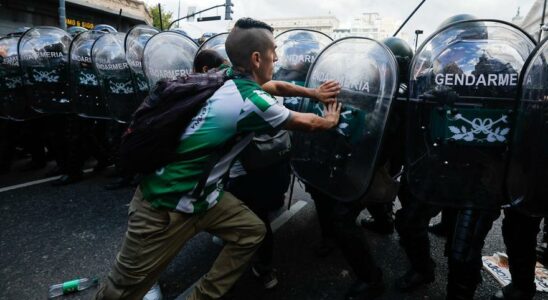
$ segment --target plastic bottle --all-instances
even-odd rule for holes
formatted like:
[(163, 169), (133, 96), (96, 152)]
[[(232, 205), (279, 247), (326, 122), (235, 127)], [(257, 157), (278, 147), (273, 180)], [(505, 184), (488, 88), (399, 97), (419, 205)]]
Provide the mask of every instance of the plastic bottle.
[(63, 283), (50, 286), (48, 294), (48, 299), (71, 293), (77, 292), (98, 285), (98, 279), (96, 278), (90, 279), (92, 278), (80, 278), (82, 279), (77, 279), (69, 281)]

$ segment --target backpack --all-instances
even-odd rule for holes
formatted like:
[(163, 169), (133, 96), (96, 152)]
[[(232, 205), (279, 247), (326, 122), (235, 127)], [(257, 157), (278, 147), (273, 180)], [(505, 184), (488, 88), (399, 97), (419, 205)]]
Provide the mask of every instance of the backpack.
[[(176, 149), (179, 144), (181, 136), (193, 118), (200, 110), (204, 104), (224, 83), (228, 78), (226, 71), (213, 70), (204, 74), (189, 74), (173, 80), (163, 80), (159, 81), (134, 114), (132, 121), (122, 137), (119, 151), (120, 157), (119, 164), (122, 169), (138, 173), (150, 173), (170, 163), (181, 159), (190, 158), (177, 153)], [(194, 153), (193, 156), (202, 155), (204, 153)]]
[(242, 165), (246, 171), (250, 171), (267, 167), (272, 165), (289, 159), (291, 155), (291, 140), (289, 132), (285, 130), (281, 130), (271, 134), (262, 134), (254, 137), (248, 146), (241, 152), (240, 159)]

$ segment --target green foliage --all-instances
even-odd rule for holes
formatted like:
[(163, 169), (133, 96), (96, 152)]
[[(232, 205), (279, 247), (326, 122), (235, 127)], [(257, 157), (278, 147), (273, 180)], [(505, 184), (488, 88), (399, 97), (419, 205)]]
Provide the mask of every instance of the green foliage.
[(162, 21), (163, 27), (160, 26), (160, 15), (158, 5), (154, 5), (149, 7), (149, 9), (152, 15), (153, 19), (153, 26), (159, 29), (162, 28), (166, 30), (172, 20), (172, 17), (173, 13), (164, 9), (164, 7), (162, 7)]

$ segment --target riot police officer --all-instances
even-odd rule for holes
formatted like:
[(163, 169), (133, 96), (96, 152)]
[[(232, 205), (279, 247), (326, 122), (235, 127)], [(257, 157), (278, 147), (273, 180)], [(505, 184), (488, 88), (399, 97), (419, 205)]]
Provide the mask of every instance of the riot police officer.
[[(520, 79), (521, 87), (516, 113), (514, 132), (511, 142), (511, 156), (506, 179), (507, 194), (511, 203), (510, 207), (505, 208), (502, 229), (502, 233), (507, 250), (509, 266), (512, 282), (494, 295), (492, 300), (525, 300), (532, 299), (536, 293), (535, 274), (536, 259), (535, 248), (542, 218), (548, 216), (548, 205), (545, 200), (548, 193), (548, 135), (546, 114), (548, 89), (546, 82), (548, 74), (548, 66), (545, 59), (548, 52), (548, 40), (545, 39), (532, 53), (527, 64), (523, 69)], [(544, 241), (546, 241), (546, 231), (544, 231)], [(543, 228), (546, 230), (546, 218)]]
[[(481, 49), (481, 42), (477, 44), (473, 40), (488, 40), (488, 28), (483, 22), (475, 21), (472, 15), (459, 15), (446, 20), (440, 27), (444, 28), (426, 42), (415, 58), (425, 66), (417, 65), (411, 72), (413, 101), (409, 101), (408, 126), (407, 176), (402, 184), (403, 191), (400, 197), (402, 208), (396, 215), (396, 227), (401, 239), (401, 243), (411, 263), (411, 269), (396, 283), (400, 290), (411, 290), (433, 281), (435, 264), (431, 257), (427, 230), (429, 221), (444, 207), (455, 208), (454, 220), (448, 220), (451, 225), (445, 250), (449, 268), (447, 291), (447, 299), (472, 299), (476, 288), (481, 280), (481, 253), (485, 238), (500, 213), (502, 177), (504, 166), (505, 136), (510, 129), (490, 125), (483, 131), (468, 130), (461, 122), (466, 123), (468, 117), (506, 120), (507, 106), (494, 107), (488, 106), (479, 116), (477, 110), (462, 106), (461, 103), (477, 101), (479, 95), (488, 98), (512, 97), (517, 91), (515, 79), (519, 76), (514, 66), (519, 67), (520, 61), (509, 63), (502, 57), (486, 55), (491, 49)], [(518, 39), (523, 45), (525, 54), (533, 44), (524, 33)], [(487, 78), (505, 78), (501, 81), (482, 82)], [(448, 131), (437, 130), (446, 127)], [(470, 42), (461, 43), (462, 39)]]
[[(398, 61), (400, 86), (398, 92), (398, 99), (393, 103), (393, 107), (389, 117), (389, 122), (385, 134), (385, 139), (381, 153), (381, 168), (386, 169), (388, 175), (393, 178), (398, 177), (401, 172), (404, 162), (404, 141), (405, 101), (408, 93), (407, 76), (409, 69), (409, 65), (413, 56), (413, 51), (407, 42), (400, 38), (394, 37), (389, 37), (382, 41), (392, 52)], [(391, 234), (394, 230), (394, 225), (393, 204), (395, 197), (391, 199), (386, 199), (386, 203), (373, 203), (366, 206), (372, 217), (361, 220), (361, 225), (366, 229), (374, 231), (381, 234)]]

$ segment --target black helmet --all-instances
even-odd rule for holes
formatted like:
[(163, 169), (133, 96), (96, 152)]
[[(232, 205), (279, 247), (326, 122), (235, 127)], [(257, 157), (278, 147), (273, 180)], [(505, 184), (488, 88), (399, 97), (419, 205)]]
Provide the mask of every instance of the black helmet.
[(188, 37), (189, 37), (188, 33), (184, 30), (180, 28), (172, 28), (174, 29), (170, 29), (169, 31), (176, 32)]
[(109, 33), (114, 33), (118, 31), (113, 27), (109, 25), (105, 24), (98, 24), (91, 30), (100, 31), (101, 31)]
[[(462, 29), (458, 35), (458, 39), (467, 39), (476, 40), (487, 39), (488, 35), (487, 28), (483, 22), (466, 22), (462, 24), (456, 26), (460, 29)], [(441, 29), (455, 23), (466, 21), (472, 21), (478, 19), (474, 15), (466, 14), (459, 14), (448, 18), (439, 25), (438, 29)]]
[(67, 29), (67, 32), (73, 37), (82, 32), (88, 31), (86, 30), (88, 29), (78, 26), (72, 26)]
[(390, 49), (396, 58), (397, 62), (398, 62), (399, 72), (400, 81), (405, 81), (408, 73), (411, 60), (413, 56), (413, 51), (409, 44), (404, 40), (400, 38), (396, 37), (389, 37), (382, 40), (382, 43)]
[(454, 23), (462, 21), (473, 20), (474, 20), (478, 18), (473, 15), (469, 14), (459, 14), (450, 17), (444, 20), (438, 27), (438, 29), (440, 29)]

